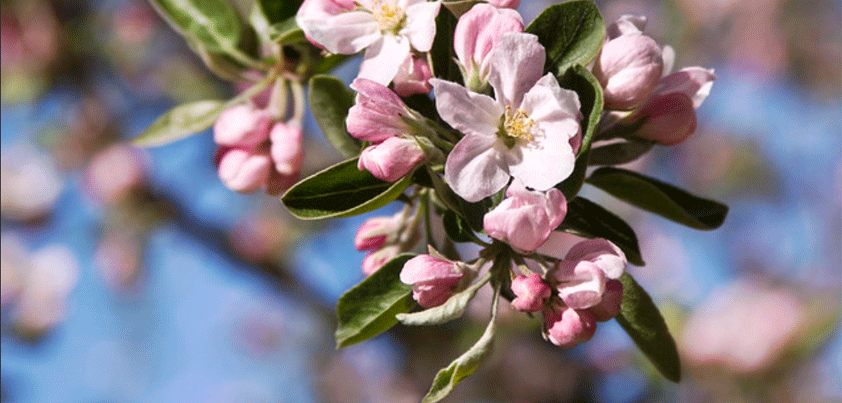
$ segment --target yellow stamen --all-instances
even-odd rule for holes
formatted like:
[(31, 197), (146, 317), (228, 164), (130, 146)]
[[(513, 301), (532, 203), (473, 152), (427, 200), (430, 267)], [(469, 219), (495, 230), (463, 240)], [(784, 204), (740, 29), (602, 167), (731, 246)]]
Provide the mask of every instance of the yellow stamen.
[(534, 139), (532, 129), (535, 122), (531, 119), (529, 117), (525, 111), (519, 109), (513, 112), (513, 108), (510, 106), (506, 106), (503, 121), (503, 125), (504, 132), (508, 137), (523, 139), (530, 141)]
[(376, 1), (372, 10), (375, 20), (378, 24), (379, 29), (384, 32), (396, 33), (402, 26), (405, 16), (404, 11), (398, 6), (394, 0), (384, 2)]

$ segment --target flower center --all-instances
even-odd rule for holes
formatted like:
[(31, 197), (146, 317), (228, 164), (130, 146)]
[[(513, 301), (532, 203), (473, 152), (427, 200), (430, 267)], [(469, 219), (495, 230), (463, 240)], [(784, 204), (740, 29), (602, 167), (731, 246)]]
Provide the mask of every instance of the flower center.
[(533, 134), (534, 120), (530, 119), (527, 113), (523, 110), (515, 110), (510, 106), (506, 105), (503, 117), (501, 118), (500, 133), (504, 136), (504, 140), (507, 146), (512, 147), (517, 139), (523, 139), (531, 142), (534, 138)]
[(385, 33), (390, 32), (396, 34), (403, 24), (405, 17), (404, 11), (393, 1), (375, 1), (372, 10), (374, 18), (377, 23), (380, 30)]

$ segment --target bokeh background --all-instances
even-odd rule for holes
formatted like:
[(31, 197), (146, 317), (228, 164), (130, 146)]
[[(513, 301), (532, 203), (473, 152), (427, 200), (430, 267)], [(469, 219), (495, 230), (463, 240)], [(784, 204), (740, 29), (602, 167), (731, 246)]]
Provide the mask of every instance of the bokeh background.
[[(485, 310), (471, 311), (467, 318), (437, 328), (396, 328), (378, 338), (338, 351), (333, 348), (334, 304), (341, 293), (360, 280), (363, 254), (352, 249), (352, 236), (364, 217), (316, 223), (294, 221), (276, 199), (260, 194), (245, 196), (228, 191), (218, 180), (213, 163), (214, 145), (208, 132), (157, 149), (134, 149), (125, 143), (177, 102), (230, 96), (235, 89), (213, 77), (182, 41), (142, 0), (3, 0), (2, 10), (2, 402), (414, 402), (424, 395), (434, 375), (476, 339), (484, 326)], [(490, 359), (446, 400), (458, 402), (842, 402), (842, 336), (839, 331), (842, 268), (842, 2), (835, 0), (679, 0), (675, 1), (597, 1), (607, 22), (627, 13), (648, 15), (647, 34), (677, 50), (677, 66), (715, 67), (718, 78), (700, 112), (697, 133), (679, 146), (659, 149), (633, 164), (634, 169), (729, 204), (732, 210), (722, 228), (702, 233), (634, 209), (592, 188), (587, 195), (625, 217), (638, 232), (647, 266), (628, 268), (660, 305), (682, 353), (684, 378), (677, 386), (660, 377), (615, 322), (600, 326), (592, 342), (564, 351), (540, 339), (539, 320), (503, 312), (504, 330)], [(306, 127), (305, 174), (338, 160), (311, 120)], [(550, 2), (523, 0), (520, 11), (529, 22)], [(336, 73), (347, 80), (354, 76), (359, 61), (351, 60)]]

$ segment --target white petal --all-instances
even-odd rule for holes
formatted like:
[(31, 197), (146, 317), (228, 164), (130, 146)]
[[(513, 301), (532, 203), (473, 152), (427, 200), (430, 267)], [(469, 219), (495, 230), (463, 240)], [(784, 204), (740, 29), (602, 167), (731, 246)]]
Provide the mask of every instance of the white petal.
[(382, 36), (382, 40), (376, 42), (367, 48), (361, 65), (358, 77), (369, 79), (383, 85), (388, 85), (395, 76), (410, 52), (409, 42), (404, 38), (391, 35)]
[(405, 11), (407, 18), (406, 25), (404, 29), (400, 31), (400, 34), (408, 38), (413, 48), (422, 52), (426, 52), (430, 50), (435, 36), (436, 30), (435, 19), (439, 11), (441, 2), (423, 2), (411, 5)]
[(343, 12), (324, 21), (313, 21), (303, 20), (310, 28), (309, 33), (315, 41), (323, 46), (332, 53), (345, 54), (354, 54), (365, 48), (382, 36), (371, 13), (360, 11)]
[(494, 89), (496, 98), (501, 104), (514, 106), (520, 105), (523, 95), (541, 78), (546, 57), (544, 48), (538, 41), (537, 36), (525, 33), (510, 32), (503, 35), (499, 40), (489, 57), (489, 82)]
[(488, 96), (472, 92), (457, 84), (439, 79), (430, 79), (429, 83), (433, 85), (436, 101), (436, 107), (442, 119), (458, 130), (469, 135), (477, 135), (496, 136), (499, 122), (504, 110), (495, 100)]
[(517, 145), (506, 154), (506, 161), (508, 165), (510, 174), (515, 178), (520, 180), (527, 186), (534, 189), (543, 191), (551, 188), (565, 179), (572, 173), (575, 162), (575, 156), (569, 142), (569, 137), (564, 133), (577, 126), (573, 120), (568, 119), (569, 124), (555, 123), (544, 123), (539, 126), (541, 133), (535, 135), (535, 140)]
[(448, 156), (445, 166), (445, 179), (452, 189), (460, 196), (470, 202), (476, 202), (495, 193), (504, 187), (509, 180), (509, 176), (500, 153), (505, 147), (496, 136), (468, 135), (460, 140)]
[[(572, 119), (576, 120), (580, 119), (580, 102), (577, 93), (573, 91), (561, 88), (556, 79), (551, 73), (548, 73), (535, 83), (535, 84), (524, 96), (519, 108), (525, 111), (530, 118), (537, 122), (544, 121), (559, 121), (567, 119)], [(568, 133), (571, 138), (576, 133)]]

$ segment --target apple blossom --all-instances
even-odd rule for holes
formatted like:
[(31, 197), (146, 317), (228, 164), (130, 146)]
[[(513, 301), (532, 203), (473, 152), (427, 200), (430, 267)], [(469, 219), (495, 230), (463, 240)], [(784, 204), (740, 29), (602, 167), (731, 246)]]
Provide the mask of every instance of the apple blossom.
[(389, 243), (393, 243), (397, 237), (402, 225), (402, 215), (394, 216), (379, 216), (368, 219), (358, 228), (355, 237), (354, 245), (356, 249), (361, 251), (378, 249)]
[(387, 139), (381, 143), (369, 146), (363, 150), (359, 157), (358, 166), (359, 170), (366, 170), (379, 179), (389, 182), (396, 181), (413, 170), (427, 158), (424, 151), (415, 139), (396, 136)]
[(403, 97), (418, 94), (428, 94), (432, 88), (428, 81), (433, 76), (428, 63), (424, 58), (416, 57), (410, 54), (401, 66), (393, 80), (394, 92)]
[(568, 177), (573, 169), (575, 157), (569, 141), (580, 132), (580, 105), (577, 93), (561, 88), (553, 74), (542, 75), (546, 52), (535, 35), (520, 33), (506, 33), (500, 39), (489, 57), (489, 82), (494, 90), (495, 98), (473, 92), (457, 84), (439, 79), (431, 79), (436, 97), (436, 106), (441, 118), (465, 135), (448, 155), (445, 167), (445, 180), (458, 195), (471, 202), (476, 202), (499, 191), (514, 177), (528, 187), (541, 191), (547, 190)]
[(267, 138), (272, 127), (272, 119), (270, 115), (263, 110), (257, 109), (252, 105), (242, 104), (229, 108), (222, 112), (213, 127), (214, 141), (218, 144), (224, 146), (237, 146), (252, 147), (263, 142)]
[(621, 282), (617, 280), (608, 280), (605, 285), (605, 291), (600, 303), (588, 309), (597, 321), (602, 322), (607, 321), (615, 317), (620, 313), (623, 293), (623, 286)]
[(232, 190), (243, 193), (251, 193), (265, 186), (273, 169), (272, 164), (272, 160), (267, 151), (239, 148), (220, 148), (219, 152), (218, 173), (223, 184)]
[(401, 248), (397, 245), (389, 245), (371, 252), (364, 257), (362, 264), (362, 270), (365, 275), (368, 276), (380, 269), (381, 267), (400, 254)]
[(354, 106), (349, 109), (346, 121), (346, 126), (349, 133), (360, 140), (379, 143), (391, 137), (412, 132), (412, 128), (407, 121), (420, 119), (417, 113), (413, 111), (401, 100), (399, 96), (382, 84), (363, 78), (358, 78), (349, 86), (357, 92)]
[(300, 125), (296, 122), (275, 122), (269, 134), (270, 144), (270, 154), (274, 164), (275, 172), (286, 179), (290, 180), (294, 183), (298, 178), (303, 160), (303, 132)]
[(507, 198), (492, 210), (485, 214), (483, 221), (486, 233), (493, 238), (506, 242), (519, 252), (528, 253), (538, 248), (561, 223), (566, 215), (567, 209), (566, 201), (562, 193), (557, 189), (553, 188), (546, 192), (531, 191), (522, 187), (511, 185), (506, 193)]
[(296, 21), (310, 40), (332, 53), (343, 54), (354, 54), (365, 49), (364, 59), (360, 67), (359, 77), (369, 79), (385, 85), (392, 81), (404, 61), (413, 49), (419, 52), (426, 52), (430, 50), (434, 39), (436, 27), (435, 20), (441, 5), (440, 1), (428, 2), (424, 0), (360, 0), (355, 2), (334, 0), (306, 0), (296, 15)]
[(559, 347), (568, 348), (589, 340), (593, 337), (596, 329), (596, 321), (593, 315), (589, 312), (585, 310), (576, 310), (558, 303), (550, 303), (543, 310), (544, 332), (547, 338), (551, 342)]
[(488, 81), (490, 54), (501, 36), (507, 32), (523, 32), (523, 19), (516, 11), (507, 9), (498, 9), (499, 5), (481, 4), (476, 5), (460, 17), (454, 31), (454, 48), (459, 66), (468, 89), (475, 92), (482, 93), (487, 89)]
[(621, 35), (605, 42), (594, 64), (593, 73), (604, 89), (605, 108), (619, 110), (629, 110), (639, 105), (649, 96), (661, 77), (663, 70), (663, 61), (661, 49), (653, 39), (638, 32), (634, 32)]
[(511, 303), (516, 310), (523, 312), (538, 312), (543, 308), (545, 300), (551, 296), (552, 289), (546, 284), (538, 273), (534, 273), (529, 276), (519, 275), (512, 280), (511, 287), (512, 292), (517, 296)]
[(425, 254), (414, 257), (406, 262), (400, 274), (400, 279), (403, 283), (413, 285), (413, 297), (424, 309), (440, 305), (447, 301), (454, 293), (466, 273), (459, 263), (449, 261)]

